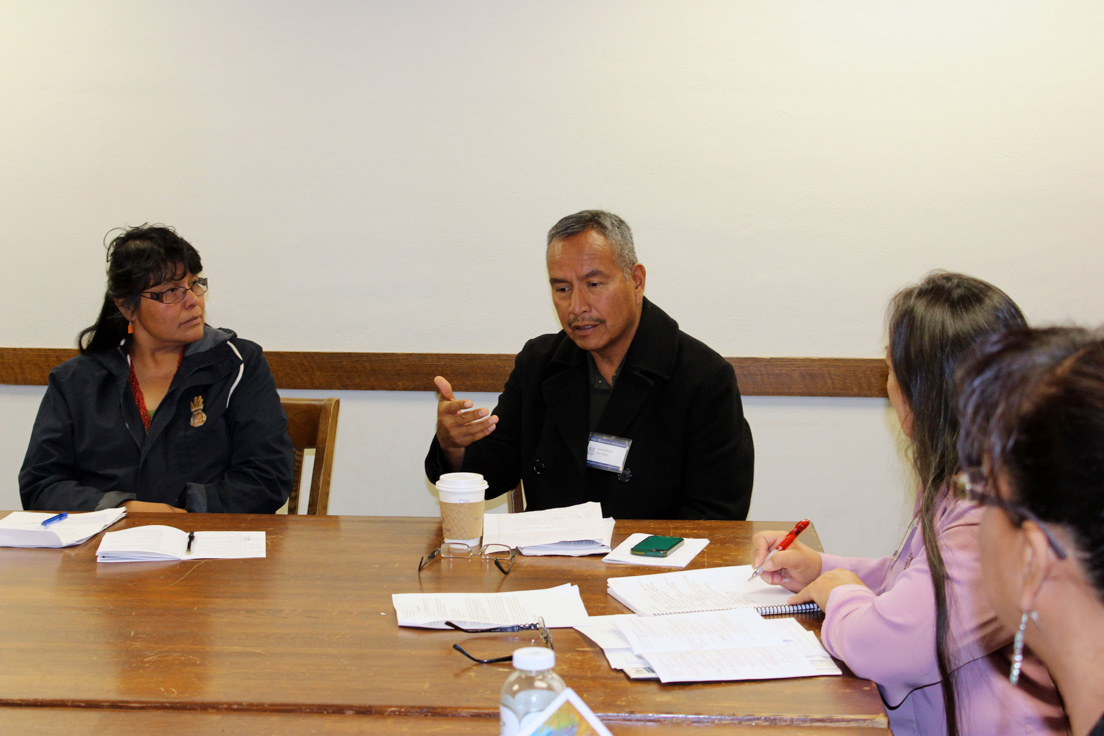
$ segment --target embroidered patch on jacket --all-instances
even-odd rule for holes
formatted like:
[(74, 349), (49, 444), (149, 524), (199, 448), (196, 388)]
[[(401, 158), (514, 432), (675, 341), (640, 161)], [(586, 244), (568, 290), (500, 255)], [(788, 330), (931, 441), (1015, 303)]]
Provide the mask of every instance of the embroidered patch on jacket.
[(197, 396), (191, 401), (190, 408), (192, 415), (190, 421), (190, 425), (195, 428), (202, 426), (206, 421), (207, 417), (203, 410), (204, 402), (202, 396)]

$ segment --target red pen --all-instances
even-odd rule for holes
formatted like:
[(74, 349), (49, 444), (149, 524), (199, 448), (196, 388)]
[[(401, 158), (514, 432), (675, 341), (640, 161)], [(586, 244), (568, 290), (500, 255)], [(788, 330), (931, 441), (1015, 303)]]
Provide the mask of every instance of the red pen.
[(776, 552), (786, 550), (807, 527), (810, 523), (808, 519), (803, 519), (795, 524), (794, 528), (783, 538), (767, 556), (761, 565), (754, 570), (748, 581), (749, 582), (762, 573), (764, 565), (773, 557)]

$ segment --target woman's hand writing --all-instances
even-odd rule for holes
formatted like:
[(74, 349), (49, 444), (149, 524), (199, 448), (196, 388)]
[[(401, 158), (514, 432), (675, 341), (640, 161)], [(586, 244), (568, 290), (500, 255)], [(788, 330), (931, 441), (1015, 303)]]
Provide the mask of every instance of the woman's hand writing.
[(772, 558), (764, 564), (766, 557), (789, 532), (780, 530), (756, 533), (752, 540), (754, 558), (753, 567), (757, 568), (763, 564), (762, 579), (769, 584), (781, 586), (793, 592), (800, 591), (820, 575), (822, 567), (820, 554), (800, 541), (795, 541), (788, 549), (776, 552)]

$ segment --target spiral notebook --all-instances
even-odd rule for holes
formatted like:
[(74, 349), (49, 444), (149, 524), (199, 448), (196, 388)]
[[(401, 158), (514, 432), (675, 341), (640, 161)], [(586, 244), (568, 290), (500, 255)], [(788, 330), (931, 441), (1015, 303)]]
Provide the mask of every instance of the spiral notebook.
[(808, 602), (799, 604), (788, 604), (772, 606), (764, 606), (754, 607), (759, 614), (764, 616), (779, 615), (788, 615), (800, 613), (815, 613), (821, 610), (815, 602)]
[(609, 594), (637, 613), (645, 616), (740, 609), (754, 609), (762, 615), (782, 615), (820, 611), (815, 602), (791, 605), (786, 602), (793, 594), (783, 588), (767, 584), (760, 578), (748, 581), (753, 569), (751, 566), (730, 566), (625, 577), (608, 578), (607, 582)]

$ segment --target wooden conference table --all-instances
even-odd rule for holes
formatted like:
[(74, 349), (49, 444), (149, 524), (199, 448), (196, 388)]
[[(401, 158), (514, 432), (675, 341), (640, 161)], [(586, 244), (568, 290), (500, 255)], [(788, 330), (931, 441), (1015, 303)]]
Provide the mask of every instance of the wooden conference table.
[[(265, 559), (103, 564), (94, 561), (99, 536), (78, 547), (59, 550), (0, 549), (0, 627), (0, 722), (15, 732), (61, 733), (109, 731), (117, 735), (172, 730), (176, 733), (420, 733), (497, 734), (498, 693), (510, 665), (475, 665), (450, 648), (455, 642), (488, 656), (504, 655), (529, 642), (528, 637), (398, 628), (391, 593), (484, 592), (531, 589), (575, 582), (591, 615), (628, 612), (606, 593), (606, 577), (659, 571), (601, 563), (600, 558), (518, 557), (508, 577), (483, 560), (435, 560), (419, 574), (418, 560), (441, 543), (438, 519), (408, 518), (131, 514), (112, 529), (162, 522), (190, 530), (264, 530), (269, 554)], [(681, 732), (710, 723), (714, 734), (888, 734), (887, 719), (875, 685), (852, 676), (666, 686), (654, 681), (631, 681), (610, 668), (598, 646), (572, 629), (554, 629), (557, 671), (619, 735)], [(750, 536), (759, 529), (790, 527), (792, 522), (718, 522), (618, 521), (614, 543), (636, 530), (712, 540), (690, 567), (749, 564)], [(802, 541), (820, 544), (811, 528)], [(810, 617), (804, 625), (818, 629), (819, 621)]]

